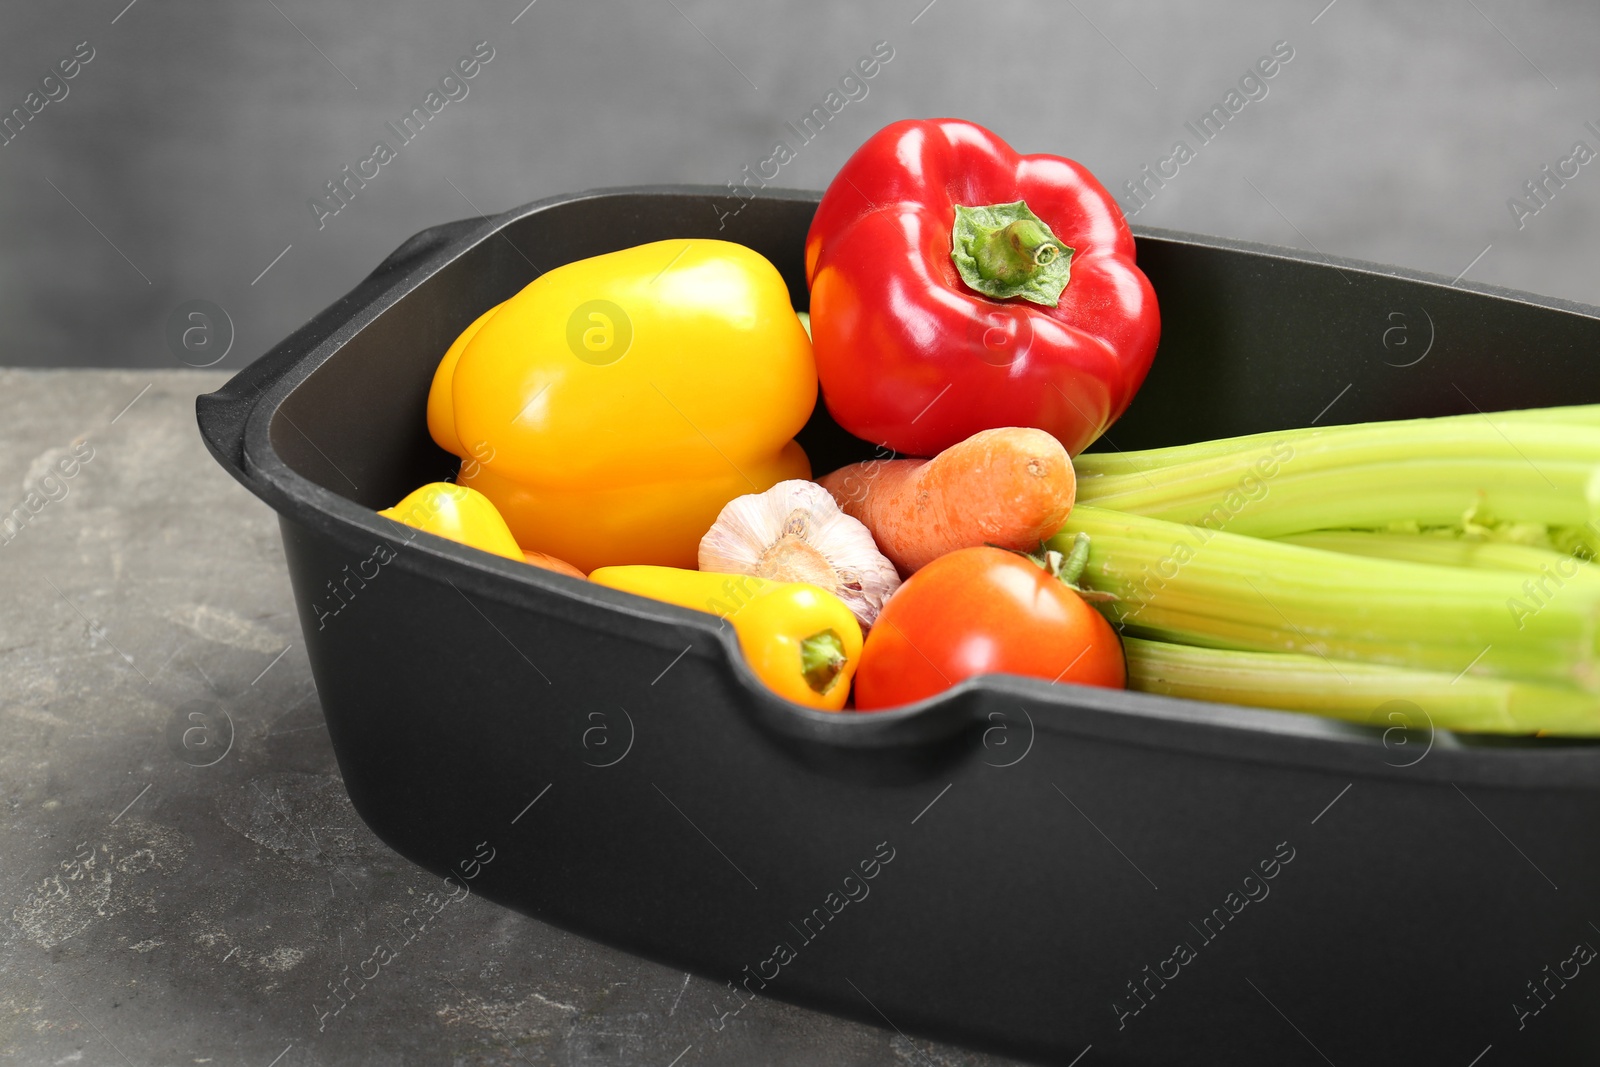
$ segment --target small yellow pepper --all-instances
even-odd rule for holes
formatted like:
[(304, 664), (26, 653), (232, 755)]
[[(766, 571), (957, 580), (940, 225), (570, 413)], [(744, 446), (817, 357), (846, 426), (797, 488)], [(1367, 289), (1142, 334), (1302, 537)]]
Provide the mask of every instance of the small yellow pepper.
[(754, 673), (774, 692), (794, 702), (820, 710), (837, 711), (844, 707), (861, 653), (864, 638), (854, 614), (838, 597), (816, 586), (802, 583), (774, 582), (757, 577), (651, 566), (617, 566), (598, 569), (589, 576), (594, 583), (716, 615), (732, 623), (742, 650)]
[(430, 533), (521, 562), (525, 560), (524, 554), (503, 518), (489, 499), (477, 490), (445, 482), (433, 482), (416, 489), (393, 507), (379, 511), (380, 515)]
[(586, 570), (622, 562), (694, 567), (699, 541), (728, 500), (811, 474), (805, 454), (793, 440), (817, 402), (816, 370), (809, 340), (793, 310), (787, 285), (771, 262), (742, 245), (709, 239), (658, 241), (554, 268), (468, 326), (440, 361), (427, 402), (428, 427), (436, 443), (465, 460), (458, 480), (493, 499), (523, 547), (559, 556)]

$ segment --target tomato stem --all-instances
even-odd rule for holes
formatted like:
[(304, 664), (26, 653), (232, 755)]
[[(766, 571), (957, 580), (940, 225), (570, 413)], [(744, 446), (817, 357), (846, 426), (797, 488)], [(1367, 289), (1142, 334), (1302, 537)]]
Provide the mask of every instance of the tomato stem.
[[(1089, 535), (1080, 531), (1075, 537), (1067, 555), (1051, 569), (1054, 576), (1071, 586), (1077, 588), (1089, 557)], [(1060, 556), (1060, 552), (1050, 552), (1046, 554)]]
[[(1038, 551), (1029, 552), (1007, 549), (1025, 557), (1062, 582), (1088, 602), (1109, 602), (1118, 599), (1114, 593), (1084, 588), (1081, 581), (1090, 553), (1090, 539), (1088, 533), (1078, 532), (1065, 552), (1050, 547), (1050, 542), (1041, 542)], [(1058, 534), (1053, 540), (1061, 538), (1064, 534)]]

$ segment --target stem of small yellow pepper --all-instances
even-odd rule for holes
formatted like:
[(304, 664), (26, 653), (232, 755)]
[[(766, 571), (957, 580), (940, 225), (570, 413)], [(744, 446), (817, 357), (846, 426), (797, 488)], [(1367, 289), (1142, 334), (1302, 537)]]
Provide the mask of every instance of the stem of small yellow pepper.
[(828, 629), (806, 638), (801, 642), (801, 663), (803, 676), (809, 687), (819, 694), (827, 694), (836, 683), (847, 661), (841, 637), (833, 630)]

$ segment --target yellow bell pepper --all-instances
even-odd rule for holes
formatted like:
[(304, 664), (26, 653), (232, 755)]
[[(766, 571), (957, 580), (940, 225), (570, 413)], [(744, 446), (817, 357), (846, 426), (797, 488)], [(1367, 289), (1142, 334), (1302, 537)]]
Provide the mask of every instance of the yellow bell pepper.
[(622, 563), (695, 566), (698, 543), (729, 499), (810, 474), (809, 462), (792, 438), (808, 420), (816, 400), (816, 372), (809, 339), (792, 309), (787, 285), (773, 265), (748, 247), (716, 240), (670, 240), (578, 261), (549, 271), (468, 326), (441, 360), (427, 400), (428, 427), (436, 443), (465, 460), (459, 480), (493, 499), (523, 547), (567, 559), (584, 570)]
[(864, 642), (861, 628), (851, 610), (835, 595), (810, 584), (769, 581), (758, 577), (650, 566), (617, 566), (598, 569), (589, 576), (594, 583), (720, 616), (732, 624), (743, 652), (756, 676), (777, 694), (804, 706), (836, 712), (845, 705)]
[(424, 531), (521, 562), (525, 557), (510, 529), (491, 501), (483, 494), (473, 489), (444, 482), (434, 482), (416, 489), (391, 508), (380, 510), (378, 514)]

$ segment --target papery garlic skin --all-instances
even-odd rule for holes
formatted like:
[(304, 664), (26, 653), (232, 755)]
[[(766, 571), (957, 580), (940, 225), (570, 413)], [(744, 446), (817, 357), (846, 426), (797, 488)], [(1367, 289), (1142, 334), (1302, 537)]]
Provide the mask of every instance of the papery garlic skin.
[(870, 533), (861, 522), (843, 513), (831, 495), (815, 482), (801, 480), (781, 481), (764, 493), (741, 496), (727, 503), (699, 545), (699, 570), (753, 575), (771, 580), (805, 582), (834, 593), (849, 607), (865, 630), (871, 626), (889, 595), (902, 583), (894, 566), (878, 549)]

